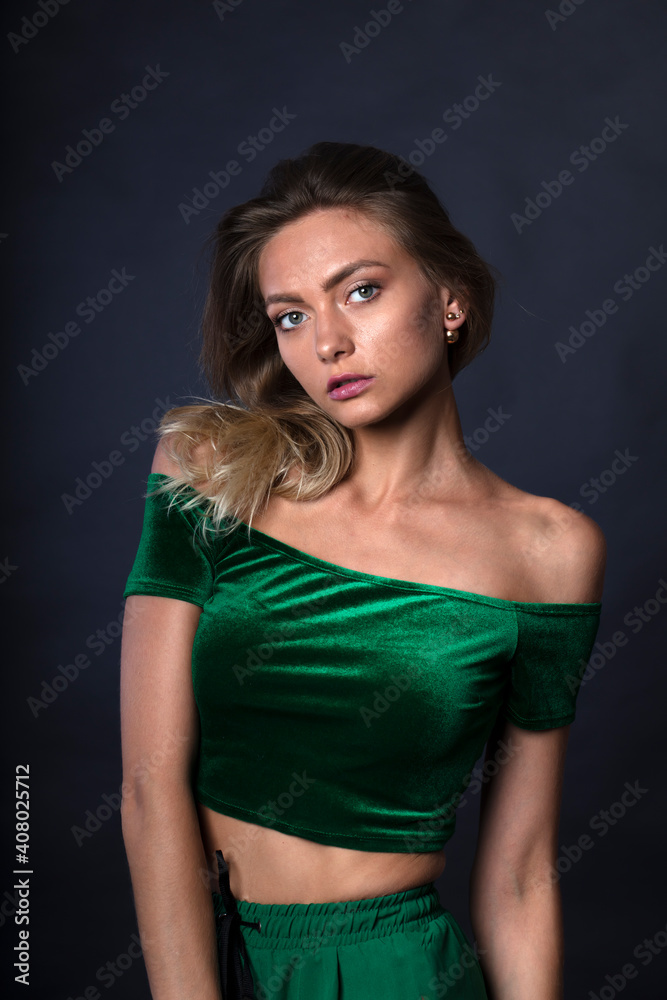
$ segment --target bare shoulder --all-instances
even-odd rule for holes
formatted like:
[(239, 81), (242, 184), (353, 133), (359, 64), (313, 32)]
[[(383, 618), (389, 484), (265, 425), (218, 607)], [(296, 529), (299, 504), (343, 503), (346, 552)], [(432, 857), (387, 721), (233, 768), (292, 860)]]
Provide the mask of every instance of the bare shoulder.
[(151, 469), (151, 473), (156, 473), (171, 476), (176, 476), (181, 474), (180, 467), (169, 455), (165, 449), (163, 442), (159, 441), (156, 448), (153, 459)]
[(528, 565), (543, 593), (548, 592), (550, 596), (542, 599), (559, 603), (581, 603), (601, 601), (606, 561), (606, 542), (604, 534), (598, 524), (586, 514), (552, 498), (523, 494), (523, 506), (525, 513), (522, 526), (522, 551)]
[[(170, 455), (164, 446), (164, 442), (160, 440), (157, 445), (152, 462), (151, 473), (157, 473), (175, 477), (183, 474), (181, 467)], [(213, 462), (215, 451), (210, 441), (204, 441), (199, 444), (194, 451), (193, 456), (196, 461), (208, 466)], [(197, 487), (201, 488), (206, 484), (198, 483)]]

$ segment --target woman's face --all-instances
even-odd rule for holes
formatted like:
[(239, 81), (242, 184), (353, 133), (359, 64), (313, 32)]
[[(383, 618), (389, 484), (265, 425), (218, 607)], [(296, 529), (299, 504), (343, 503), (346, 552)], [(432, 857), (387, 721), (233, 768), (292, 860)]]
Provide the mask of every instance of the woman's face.
[[(276, 328), (277, 344), (284, 363), (308, 395), (324, 410), (349, 429), (383, 420), (408, 400), (440, 391), (450, 385), (444, 325), (453, 330), (465, 320), (445, 321), (445, 313), (461, 311), (445, 287), (438, 292), (429, 287), (415, 260), (367, 215), (347, 208), (317, 210), (283, 228), (267, 243), (259, 259), (259, 284), (268, 315)], [(331, 378), (354, 375), (369, 377), (364, 383), (331, 393)]]

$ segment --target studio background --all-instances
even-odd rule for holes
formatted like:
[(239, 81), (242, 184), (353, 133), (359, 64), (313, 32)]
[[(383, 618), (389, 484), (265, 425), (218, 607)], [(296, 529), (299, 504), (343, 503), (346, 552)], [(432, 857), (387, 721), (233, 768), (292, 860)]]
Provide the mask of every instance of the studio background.
[[(608, 568), (600, 630), (570, 735), (559, 844), (566, 945), (566, 998), (658, 998), (667, 977), (667, 909), (664, 890), (664, 664), (667, 576), (664, 524), (665, 200), (664, 68), (667, 13), (663, 4), (619, 2), (510, 3), (362, 2), (95, 3), (24, 2), (3, 7), (8, 172), (2, 238), (9, 317), (5, 392), (9, 470), (0, 579), (8, 613), (3, 783), (7, 811), (2, 844), (0, 931), (9, 952), (18, 942), (14, 833), (13, 785), (15, 765), (30, 764), (30, 987), (15, 986), (12, 958), (2, 966), (5, 996), (149, 999), (120, 827), (119, 655), (124, 586), (138, 543), (157, 422), (166, 409), (210, 394), (197, 366), (199, 320), (207, 284), (202, 244), (225, 208), (255, 196), (270, 166), (322, 139), (370, 144), (398, 153), (423, 172), (459, 227), (504, 275), (490, 346), (453, 384), (469, 446), (480, 461), (523, 490), (577, 504), (603, 528), (608, 542)], [(437, 884), (442, 900), (470, 935), (466, 883), (475, 847), (478, 802), (469, 795)]]

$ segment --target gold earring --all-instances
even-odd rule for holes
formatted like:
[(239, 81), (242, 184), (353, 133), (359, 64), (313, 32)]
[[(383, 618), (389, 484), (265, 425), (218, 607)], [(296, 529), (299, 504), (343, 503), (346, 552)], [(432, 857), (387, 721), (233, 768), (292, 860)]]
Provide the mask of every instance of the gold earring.
[[(446, 330), (446, 338), (448, 343), (452, 344), (456, 342), (459, 338), (459, 334), (458, 330)], [(458, 319), (462, 315), (463, 311), (462, 309), (461, 312), (454, 313), (449, 311), (446, 315), (446, 318), (450, 320)]]

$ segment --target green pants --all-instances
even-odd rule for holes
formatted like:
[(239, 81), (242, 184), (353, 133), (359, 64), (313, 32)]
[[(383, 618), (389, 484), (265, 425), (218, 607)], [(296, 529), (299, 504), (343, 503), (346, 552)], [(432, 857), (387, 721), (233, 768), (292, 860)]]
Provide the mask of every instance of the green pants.
[[(213, 900), (220, 944), (222, 921), (233, 915), (234, 930), (230, 935), (228, 922), (221, 968), (224, 1000), (253, 995), (246, 978), (242, 987), (239, 970), (241, 965), (251, 974), (256, 1000), (438, 1000), (489, 1000), (475, 952), (453, 915), (442, 907), (435, 885), (431, 882), (405, 891), (367, 899), (331, 903), (263, 904), (235, 899), (213, 892)], [(231, 985), (230, 969), (236, 961), (238, 985)]]

